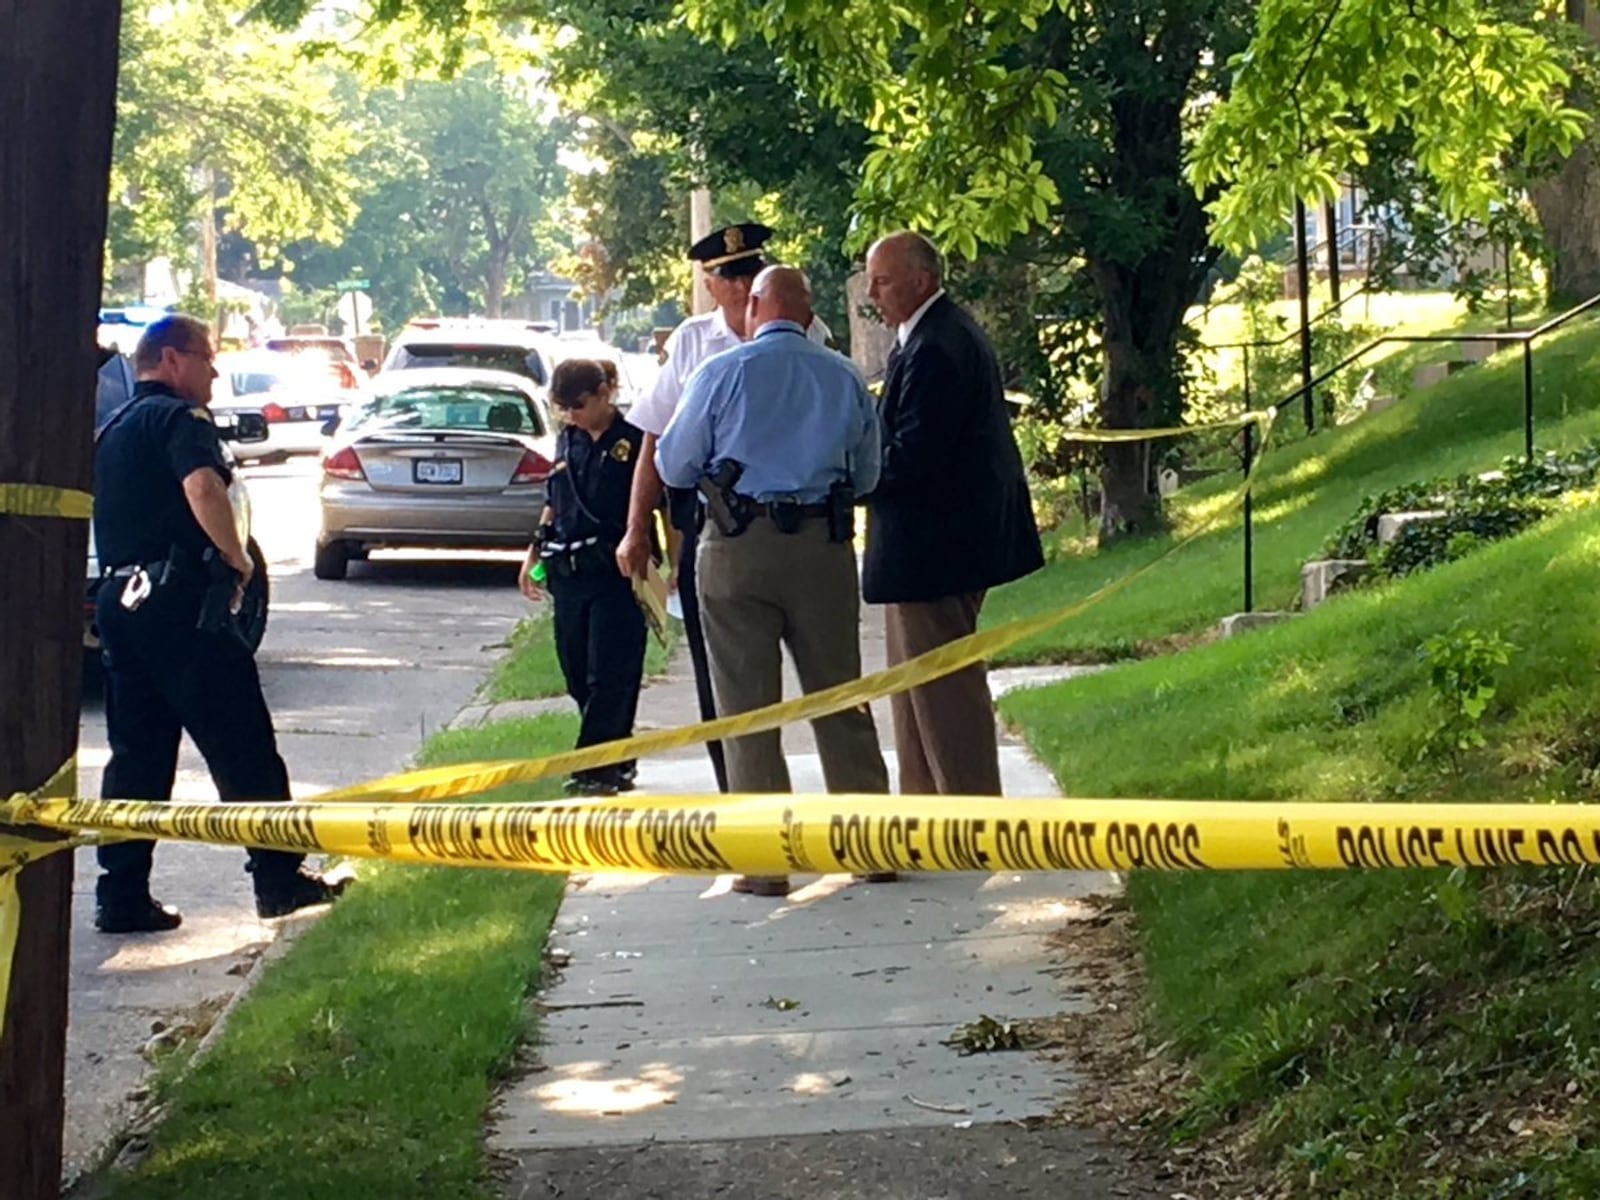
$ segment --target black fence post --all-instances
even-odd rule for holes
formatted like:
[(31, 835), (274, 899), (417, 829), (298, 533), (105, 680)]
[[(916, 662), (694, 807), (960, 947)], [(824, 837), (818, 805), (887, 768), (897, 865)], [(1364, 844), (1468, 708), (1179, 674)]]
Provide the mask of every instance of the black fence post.
[(1532, 349), (1532, 338), (1528, 337), (1523, 342), (1523, 378), (1524, 384), (1525, 456), (1531, 465), (1534, 455), (1534, 379)]
[(1243, 431), (1243, 457), (1246, 485), (1243, 501), (1244, 554), (1243, 559), (1244, 587), (1243, 612), (1253, 612), (1253, 502), (1249, 478), (1253, 466), (1255, 425), (1253, 421), (1245, 425)]
[(1303, 408), (1305, 425), (1308, 432), (1315, 432), (1314, 397), (1310, 386), (1312, 378), (1312, 337), (1309, 312), (1310, 275), (1306, 208), (1303, 200), (1297, 200), (1295, 211), (1295, 242), (1297, 262), (1299, 311), (1300, 315), (1300, 339), (1301, 377), (1303, 389)]

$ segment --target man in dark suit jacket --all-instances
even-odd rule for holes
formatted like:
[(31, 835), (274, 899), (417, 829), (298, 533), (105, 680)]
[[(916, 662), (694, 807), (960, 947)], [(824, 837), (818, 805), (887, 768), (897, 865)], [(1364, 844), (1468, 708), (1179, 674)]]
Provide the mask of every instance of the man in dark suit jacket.
[[(1037, 570), (1044, 562), (1020, 454), (1010, 427), (997, 360), (983, 330), (943, 292), (941, 258), (931, 241), (905, 231), (877, 241), (866, 258), (870, 297), (887, 324), (898, 328), (882, 391), (883, 459), (880, 483), (867, 499), (870, 515), (862, 581), (866, 601), (886, 604), (887, 651), (891, 666), (974, 632), (986, 590)], [(997, 739), (985, 669), (979, 664), (891, 698), (902, 794), (1000, 795)]]

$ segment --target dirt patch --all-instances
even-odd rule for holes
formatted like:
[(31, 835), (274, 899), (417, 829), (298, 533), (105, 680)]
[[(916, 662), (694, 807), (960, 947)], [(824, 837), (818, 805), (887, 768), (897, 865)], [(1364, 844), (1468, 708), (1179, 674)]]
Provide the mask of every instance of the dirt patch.
[(1194, 1083), (1191, 1071), (1164, 1045), (1152, 1045), (1145, 1035), (1143, 1017), (1144, 983), (1131, 912), (1116, 897), (1094, 896), (1083, 901), (1083, 912), (1046, 939), (1062, 961), (1061, 974), (1070, 976), (1084, 1011), (1018, 1023), (1031, 1046), (1044, 1055), (1067, 1062), (1087, 1080), (1057, 1107), (1056, 1121), (1098, 1133), (1127, 1162), (1136, 1163), (1175, 1200), (1277, 1200), (1282, 1194), (1267, 1174), (1240, 1166), (1247, 1149), (1247, 1133), (1237, 1130), (1175, 1145), (1170, 1133), (1182, 1097)]

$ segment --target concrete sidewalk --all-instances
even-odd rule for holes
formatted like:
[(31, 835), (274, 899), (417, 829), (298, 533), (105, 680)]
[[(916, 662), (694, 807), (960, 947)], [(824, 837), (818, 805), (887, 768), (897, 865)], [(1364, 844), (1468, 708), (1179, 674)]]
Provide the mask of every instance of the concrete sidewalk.
[[(893, 885), (854, 884), (848, 876), (798, 877), (796, 892), (781, 900), (733, 894), (730, 880), (600, 875), (573, 880), (552, 936), (552, 953), (568, 962), (541, 994), (542, 1037), (534, 1070), (506, 1086), (495, 1107), (489, 1145), (509, 1168), (507, 1195), (544, 1195), (552, 1177), (530, 1189), (529, 1159), (552, 1150), (717, 1142), (831, 1133), (964, 1128), (1046, 1115), (1077, 1080), (1059, 1065), (1022, 1051), (963, 1056), (940, 1042), (962, 1025), (988, 1015), (1000, 1020), (1051, 1015), (1075, 1008), (1076, 982), (1047, 949), (1043, 937), (1085, 910), (1080, 897), (1116, 887), (1108, 874), (921, 875)], [(715, 785), (702, 749), (641, 762), (639, 787), (648, 792), (710, 791)], [(680, 654), (667, 678), (644, 693), (640, 728), (681, 725), (695, 716), (687, 660)], [(1054, 781), (1018, 744), (1002, 742), (1004, 790), (1015, 796), (1056, 796)], [(823, 790), (820, 769), (808, 728), (784, 730), (796, 791)], [(864, 629), (865, 671), (883, 666), (882, 627)], [(874, 710), (892, 773), (891, 726), (886, 702)], [(1034, 685), (1076, 672), (1066, 669), (1018, 672), (1018, 681)], [(799, 694), (791, 676), (785, 695)]]

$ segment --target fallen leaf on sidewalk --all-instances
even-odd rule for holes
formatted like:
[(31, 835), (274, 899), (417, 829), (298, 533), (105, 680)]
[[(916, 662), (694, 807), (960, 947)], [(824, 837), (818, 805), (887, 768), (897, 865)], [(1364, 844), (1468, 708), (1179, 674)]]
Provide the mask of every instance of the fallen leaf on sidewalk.
[(762, 1006), (779, 1011), (790, 1011), (799, 1007), (800, 1002), (793, 998), (769, 996), (762, 1002)]

